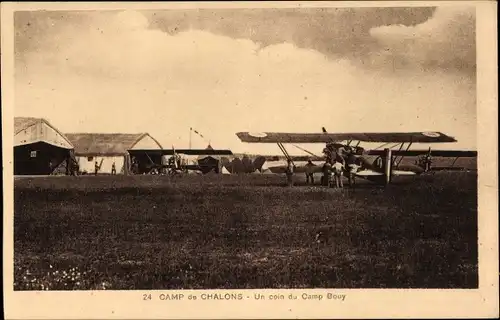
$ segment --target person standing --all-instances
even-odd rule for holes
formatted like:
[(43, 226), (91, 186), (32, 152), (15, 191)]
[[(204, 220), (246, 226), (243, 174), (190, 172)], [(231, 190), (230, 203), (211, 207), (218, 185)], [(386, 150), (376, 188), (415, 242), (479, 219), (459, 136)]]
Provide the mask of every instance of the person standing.
[(176, 155), (175, 161), (176, 163), (176, 169), (181, 169), (182, 167), (181, 159), (182, 161), (181, 155), (177, 154)]
[(308, 162), (305, 167), (306, 179), (306, 183), (309, 184), (309, 182), (314, 185), (314, 168), (315, 166), (310, 159)]
[(80, 174), (80, 170), (79, 163), (75, 160), (72, 161), (73, 164), (72, 169), (73, 169), (72, 172), (73, 170), (73, 175), (76, 176)]
[(94, 172), (95, 170), (95, 175), (97, 175), (99, 170), (99, 165), (96, 159), (94, 169), (95, 169)]
[(49, 160), (48, 169), (49, 169), (49, 173), (47, 174), (52, 175), (53, 175), (54, 171), (53, 173), (54, 170), (53, 165), (54, 167), (52, 160)]
[(333, 177), (335, 182), (335, 186), (338, 188), (343, 188), (343, 183), (342, 179), (343, 175), (344, 165), (340, 162), (336, 160), (335, 161), (332, 167), (333, 171)]
[(112, 165), (111, 172), (112, 175), (116, 175), (116, 165), (114, 161), (113, 161)]
[(325, 161), (325, 162), (322, 169), (323, 173), (322, 181), (322, 185), (327, 186), (329, 187), (331, 184), (331, 178), (332, 170), (332, 166), (330, 161)]
[(289, 187), (293, 186), (293, 176), (294, 170), (292, 161), (289, 158), (287, 161), (286, 176), (287, 174), (287, 184)]
[(358, 160), (355, 155), (352, 152), (348, 154), (347, 161), (346, 160), (348, 175), (348, 180), (349, 186), (354, 186), (355, 184), (355, 174), (357, 171), (359, 167), (357, 163), (358, 163)]

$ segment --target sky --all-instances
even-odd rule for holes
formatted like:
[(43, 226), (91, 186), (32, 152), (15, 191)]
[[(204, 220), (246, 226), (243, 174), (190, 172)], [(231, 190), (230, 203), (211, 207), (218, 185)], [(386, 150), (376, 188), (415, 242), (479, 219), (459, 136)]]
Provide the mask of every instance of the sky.
[[(333, 132), (441, 131), (457, 138), (458, 144), (436, 146), (432, 149), (476, 149), (476, 76), (475, 9), (466, 7), (421, 8), (308, 8), (286, 9), (208, 9), (128, 11), (49, 11), (15, 12), (15, 116), (44, 117), (62, 132), (134, 133), (147, 131), (165, 147), (185, 148), (189, 145), (189, 127), (195, 128), (206, 138), (192, 135), (192, 148), (204, 148), (209, 141), (214, 148), (227, 148), (237, 152), (280, 154), (277, 145), (244, 144), (234, 134), (240, 131), (320, 132), (322, 126)], [(319, 153), (323, 145), (302, 145), (308, 150)], [(304, 154), (298, 149), (288, 147), (291, 154)]]

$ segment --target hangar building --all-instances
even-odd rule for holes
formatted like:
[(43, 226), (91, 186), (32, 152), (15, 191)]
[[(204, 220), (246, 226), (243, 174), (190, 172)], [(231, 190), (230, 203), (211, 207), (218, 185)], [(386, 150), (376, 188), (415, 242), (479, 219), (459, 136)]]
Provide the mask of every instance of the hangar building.
[(111, 174), (113, 162), (115, 163), (116, 174), (129, 174), (131, 169), (131, 159), (128, 150), (141, 149), (162, 149), (160, 143), (147, 133), (130, 134), (116, 133), (111, 134), (101, 133), (67, 133), (66, 136), (73, 145), (75, 150), (75, 154), (79, 167), (80, 172), (85, 173), (94, 173), (96, 161), (99, 167), (98, 173)]
[(68, 174), (66, 170), (73, 154), (72, 153), (74, 148), (68, 138), (43, 118), (23, 117), (14, 117), (14, 175), (46, 175), (51, 174), (58, 170)]

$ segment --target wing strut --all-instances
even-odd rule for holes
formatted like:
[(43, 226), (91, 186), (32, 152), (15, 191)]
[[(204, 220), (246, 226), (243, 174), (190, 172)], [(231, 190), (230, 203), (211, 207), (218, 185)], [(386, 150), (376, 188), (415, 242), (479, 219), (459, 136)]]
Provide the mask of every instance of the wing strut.
[(280, 149), (283, 153), (285, 156), (287, 160), (291, 161), (292, 165), (295, 166), (294, 162), (293, 161), (289, 155), (287, 151), (281, 142), (277, 143)]
[[(396, 167), (398, 167), (402, 161), (404, 157), (404, 155), (402, 155), (398, 162), (397, 161)], [(411, 141), (405, 150), (405, 152), (408, 151), (412, 144), (412, 143)]]
[[(392, 164), (390, 165), (394, 166), (396, 165), (397, 159), (397, 155), (395, 156), (394, 157), (392, 161)], [(405, 143), (403, 143), (405, 142), (401, 143), (399, 148), (398, 151), (398, 152), (401, 151)]]
[(320, 157), (311, 152), (305, 149), (294, 144), (293, 146), (294, 146), (299, 149), (307, 153), (312, 156), (317, 157), (319, 158)]

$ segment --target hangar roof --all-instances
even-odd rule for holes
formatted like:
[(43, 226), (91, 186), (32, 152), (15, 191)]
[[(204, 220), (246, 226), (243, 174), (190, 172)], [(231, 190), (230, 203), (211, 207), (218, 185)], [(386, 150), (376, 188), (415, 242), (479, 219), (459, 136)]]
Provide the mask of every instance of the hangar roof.
[(16, 134), (20, 131), (28, 127), (38, 121), (44, 120), (40, 118), (28, 117), (15, 117), (14, 120), (14, 134)]
[(146, 143), (154, 144), (154, 148), (162, 148), (159, 142), (147, 133), (133, 133), (135, 134), (125, 133), (67, 133), (66, 135), (74, 146), (76, 155), (86, 155), (90, 156), (105, 155), (110, 156), (123, 155), (127, 154), (129, 149), (132, 149), (143, 141)]
[(45, 119), (32, 117), (14, 117), (14, 145), (17, 146), (26, 145), (38, 142), (42, 142), (66, 149), (73, 149), (73, 146), (66, 136), (58, 130)]

